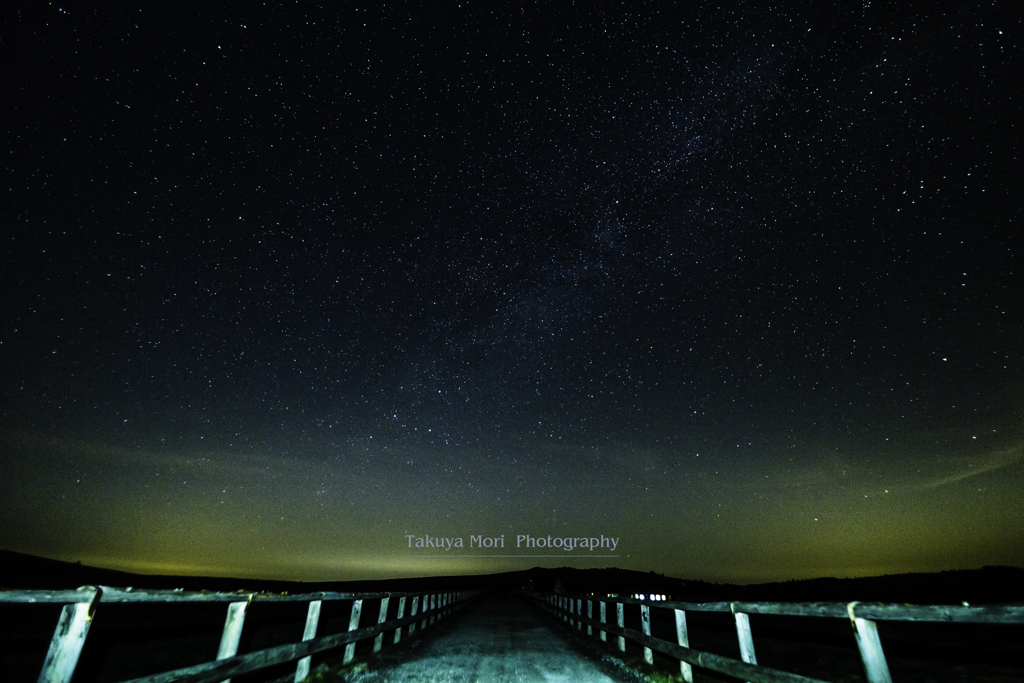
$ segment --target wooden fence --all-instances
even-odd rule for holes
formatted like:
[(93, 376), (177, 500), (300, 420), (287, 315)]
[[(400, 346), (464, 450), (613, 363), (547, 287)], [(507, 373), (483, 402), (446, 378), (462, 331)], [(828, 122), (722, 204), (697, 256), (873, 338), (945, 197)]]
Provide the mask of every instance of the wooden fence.
[[(350, 663), (355, 655), (356, 642), (374, 637), (373, 652), (381, 651), (386, 632), (393, 631), (392, 643), (399, 643), (405, 628), (408, 635), (431, 624), (478, 595), (480, 591), (361, 593), (341, 593), (325, 592), (299, 595), (246, 593), (219, 593), (122, 589), (103, 586), (90, 586), (72, 590), (53, 591), (37, 590), (0, 591), (0, 603), (55, 603), (64, 604), (38, 679), (38, 683), (70, 683), (96, 610), (104, 603), (152, 603), (215, 602), (228, 603), (227, 613), (216, 661), (133, 679), (129, 683), (211, 683), (228, 680), (232, 676), (298, 660), (294, 681), (298, 682), (308, 676), (312, 654), (346, 646), (343, 663)], [(240, 655), (237, 652), (247, 609), (253, 602), (306, 602), (308, 606), (304, 632), (301, 641)], [(351, 601), (351, 610), (348, 630), (337, 634), (315, 637), (323, 601)], [(376, 624), (360, 627), (363, 600), (381, 600)], [(396, 609), (390, 605), (393, 598), (398, 600)], [(395, 610), (395, 617), (388, 619), (389, 610)]]
[[(692, 665), (736, 677), (751, 683), (827, 683), (820, 680), (757, 665), (749, 614), (807, 617), (849, 618), (868, 683), (892, 683), (876, 624), (878, 620), (1006, 624), (1024, 624), (1024, 605), (962, 606), (923, 606), (868, 603), (769, 603), (733, 602), (693, 603), (639, 599), (533, 593), (527, 595), (538, 601), (549, 611), (580, 630), (586, 625), (588, 636), (596, 629), (601, 640), (606, 642), (609, 633), (618, 637), (618, 651), (625, 652), (627, 639), (643, 646), (645, 662), (653, 664), (653, 650), (678, 660), (684, 681), (692, 683)], [(689, 648), (686, 611), (731, 613), (734, 617), (742, 661)], [(651, 636), (651, 609), (672, 610), (676, 628), (676, 643)], [(639, 605), (641, 631), (625, 627), (625, 608)], [(610, 610), (615, 611), (615, 624), (610, 622)]]

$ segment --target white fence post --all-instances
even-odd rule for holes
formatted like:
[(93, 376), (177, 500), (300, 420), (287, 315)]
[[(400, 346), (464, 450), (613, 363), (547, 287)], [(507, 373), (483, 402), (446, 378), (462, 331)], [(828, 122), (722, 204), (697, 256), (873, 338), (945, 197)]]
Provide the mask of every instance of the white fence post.
[(740, 612), (734, 612), (741, 657), (742, 661), (752, 665), (757, 663), (748, 615)]
[[(314, 600), (309, 603), (302, 641), (307, 641), (313, 639), (316, 634), (322, 604), (322, 600)], [(311, 656), (301, 658), (298, 662), (294, 679), (294, 683), (299, 683), (308, 676), (311, 664)]]
[[(650, 608), (649, 604), (641, 604), (641, 612), (642, 632), (647, 636), (651, 636), (651, 625)], [(644, 646), (644, 659), (647, 664), (653, 665), (653, 651), (651, 648)]]
[(751, 664), (757, 663), (749, 620), (749, 616), (744, 613), (738, 612), (734, 613), (741, 656), (742, 661)]
[[(249, 600), (244, 602), (234, 602), (229, 605), (221, 640), (218, 650), (217, 660), (229, 658), (237, 654), (247, 608), (251, 601), (251, 593)], [(225, 679), (224, 683), (229, 683), (231, 679)]]
[[(577, 616), (582, 616), (582, 599), (576, 599), (576, 612)], [(578, 618), (576, 623), (578, 630), (582, 630), (582, 622)]]
[[(358, 599), (353, 602), (348, 631), (353, 631), (358, 629), (361, 614), (362, 600)], [(343, 660), (343, 664), (348, 664), (354, 659), (356, 646), (356, 642), (351, 642), (347, 644)]]
[[(600, 621), (602, 624), (607, 623), (607, 602), (603, 601), (599, 601), (599, 605)], [(601, 629), (600, 634), (600, 639), (603, 641), (607, 641), (607, 632)]]
[[(402, 596), (399, 601), (398, 613), (396, 618), (400, 620), (404, 617), (406, 602), (406, 596)], [(398, 644), (401, 640), (402, 628), (400, 625), (395, 631), (394, 638), (394, 644)]]
[[(416, 616), (420, 599), (420, 596), (414, 596), (412, 602), (410, 616)], [(408, 632), (410, 635), (415, 632), (416, 626), (416, 621), (413, 621), (409, 626)]]
[[(381, 602), (378, 620), (378, 625), (385, 622), (389, 603), (389, 597), (382, 597)], [(373, 652), (379, 652), (382, 648), (384, 635), (383, 631), (376, 636), (374, 644)]]
[(90, 627), (95, 606), (101, 593), (97, 589), (93, 589), (88, 596), (90, 601), (64, 605), (37, 683), (70, 683)]
[[(685, 611), (680, 609), (674, 609), (678, 645), (689, 648), (688, 632), (686, 622)], [(692, 667), (690, 663), (680, 659), (680, 668), (682, 677), (685, 683), (693, 683)]]
[[(593, 620), (593, 601), (588, 599), (587, 604), (587, 615), (588, 619)], [(593, 626), (588, 623), (587, 630), (588, 637), (593, 635)]]
[(848, 610), (855, 633), (855, 637), (865, 670), (865, 674), (869, 683), (891, 683), (891, 677), (878, 633), (876, 622), (855, 617), (854, 608), (857, 603), (853, 602), (848, 605)]
[[(616, 603), (617, 623), (620, 629), (624, 628), (624, 604), (623, 602)], [(625, 652), (626, 644), (626, 640), (624, 636), (619, 636), (618, 641), (618, 647), (621, 652)]]

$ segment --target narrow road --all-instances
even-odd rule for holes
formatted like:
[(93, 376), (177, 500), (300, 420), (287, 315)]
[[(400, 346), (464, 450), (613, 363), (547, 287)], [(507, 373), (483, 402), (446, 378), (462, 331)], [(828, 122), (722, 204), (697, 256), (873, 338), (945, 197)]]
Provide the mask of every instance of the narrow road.
[(615, 666), (584, 655), (553, 627), (553, 620), (534, 611), (520, 600), (511, 596), (495, 596), (483, 600), (448, 618), (454, 621), (449, 625), (434, 625), (439, 631), (435, 638), (428, 633), (422, 641), (400, 649), (409, 651), (385, 656), (370, 663), (370, 670), (350, 676), (353, 683), (438, 682), (474, 683), (535, 682), (611, 683), (637, 680), (615, 670)]

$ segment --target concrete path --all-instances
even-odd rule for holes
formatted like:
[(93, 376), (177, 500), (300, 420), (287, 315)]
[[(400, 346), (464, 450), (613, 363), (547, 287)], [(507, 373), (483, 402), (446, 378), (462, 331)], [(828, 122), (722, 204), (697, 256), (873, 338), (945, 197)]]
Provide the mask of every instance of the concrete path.
[(512, 596), (497, 596), (485, 599), (447, 618), (453, 621), (448, 625), (437, 624), (429, 628), (438, 629), (436, 637), (426, 634), (422, 642), (410, 644), (405, 653), (382, 657), (370, 663), (370, 670), (350, 676), (353, 683), (432, 682), (448, 681), (463, 683), (546, 682), (605, 683), (637, 680), (616, 671), (614, 666), (579, 653), (553, 626), (553, 621)]

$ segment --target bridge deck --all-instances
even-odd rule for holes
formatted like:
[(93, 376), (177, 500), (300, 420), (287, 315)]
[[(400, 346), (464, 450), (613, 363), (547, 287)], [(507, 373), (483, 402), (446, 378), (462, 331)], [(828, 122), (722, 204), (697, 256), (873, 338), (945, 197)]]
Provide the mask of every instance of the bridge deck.
[(450, 681), (459, 683), (486, 682), (549, 682), (604, 683), (636, 680), (595, 658), (589, 658), (570, 645), (549, 620), (531, 609), (520, 600), (510, 596), (494, 596), (483, 600), (450, 617), (452, 624), (441, 626), (435, 637), (428, 634), (423, 641), (412, 645), (401, 654), (385, 655), (370, 664), (370, 670), (352, 675), (349, 680), (360, 683), (373, 683)]

